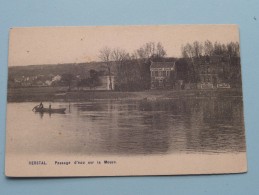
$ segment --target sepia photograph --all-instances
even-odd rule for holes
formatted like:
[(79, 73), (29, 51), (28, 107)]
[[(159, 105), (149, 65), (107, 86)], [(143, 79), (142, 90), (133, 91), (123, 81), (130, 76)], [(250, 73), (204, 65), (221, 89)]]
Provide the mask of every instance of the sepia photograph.
[(156, 175), (216, 174), (235, 173), (243, 173), (247, 171), (241, 68), (239, 30), (237, 25), (146, 25), (141, 26), (97, 26), (75, 27), (20, 27), (11, 29), (9, 39), (8, 83), (7, 105), (6, 150), (5, 174), (9, 177), (54, 177)]

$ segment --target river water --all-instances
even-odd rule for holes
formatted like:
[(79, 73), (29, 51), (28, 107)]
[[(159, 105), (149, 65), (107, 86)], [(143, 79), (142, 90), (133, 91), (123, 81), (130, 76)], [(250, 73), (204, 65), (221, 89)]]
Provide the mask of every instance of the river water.
[[(8, 103), (7, 119), (8, 137), (8, 144), (7, 151), (14, 154), (59, 154), (94, 155), (132, 155), (155, 154), (190, 153), (216, 153), (239, 152), (245, 151), (245, 143), (242, 98), (204, 98), (200, 99), (194, 98), (156, 101), (103, 100), (75, 103), (58, 102), (52, 103), (52, 108), (66, 108), (66, 114), (42, 114), (32, 112), (32, 108), (38, 103)], [(44, 106), (48, 106), (47, 102)]]

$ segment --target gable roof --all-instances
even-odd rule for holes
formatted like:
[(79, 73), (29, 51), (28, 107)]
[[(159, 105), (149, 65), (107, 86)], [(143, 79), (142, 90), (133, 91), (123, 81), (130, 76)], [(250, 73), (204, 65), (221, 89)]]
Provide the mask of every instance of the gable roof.
[(151, 62), (151, 64), (150, 68), (174, 68), (175, 66), (175, 61), (171, 62)]

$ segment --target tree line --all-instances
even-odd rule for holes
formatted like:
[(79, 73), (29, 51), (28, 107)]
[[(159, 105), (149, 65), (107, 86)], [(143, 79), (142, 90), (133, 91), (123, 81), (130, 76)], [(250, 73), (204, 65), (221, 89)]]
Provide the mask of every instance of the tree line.
[(241, 86), (241, 77), (240, 54), (239, 42), (232, 42), (224, 44), (225, 43), (216, 42), (212, 43), (211, 41), (207, 40), (205, 42), (201, 42), (195, 41), (192, 43), (188, 43), (182, 46), (181, 50), (183, 59), (187, 59), (188, 63), (186, 61), (187, 66), (187, 70), (188, 74), (186, 80), (189, 82), (195, 83), (200, 82), (199, 73), (201, 66), (200, 61), (206, 61), (211, 63), (210, 59), (215, 57), (219, 59), (217, 66), (218, 69), (222, 68), (222, 72), (218, 70), (217, 74), (219, 79), (224, 82), (231, 83), (232, 85), (236, 85)]
[(74, 75), (70, 73), (66, 73), (61, 75), (61, 80), (56, 83), (56, 85), (63, 85), (68, 86), (68, 91), (70, 91), (73, 84), (77, 87), (78, 90), (83, 87), (89, 87), (90, 89), (94, 89), (102, 84), (100, 78), (100, 76), (104, 73), (99, 71), (97, 71), (93, 69), (90, 69), (89, 72), (89, 77), (82, 78), (78, 78)]
[[(102, 63), (102, 66), (105, 67), (106, 71), (93, 69), (90, 69), (88, 73), (82, 73), (80, 78), (77, 78), (72, 72), (68, 72), (61, 75), (61, 80), (52, 84), (59, 86), (59, 85), (68, 86), (68, 90), (71, 90), (71, 86), (75, 87), (79, 90), (80, 88), (87, 87), (94, 89), (99, 86), (102, 85), (100, 77), (103, 76), (108, 76), (108, 85), (110, 90), (123, 91), (141, 91), (150, 89), (151, 81), (150, 68), (151, 62), (162, 62), (171, 61), (176, 58), (168, 57), (166, 51), (160, 42), (149, 42), (144, 44), (132, 52), (129, 52), (121, 48), (116, 48), (104, 47), (100, 49), (98, 57)], [(224, 44), (217, 42), (212, 43), (212, 42), (208, 40), (204, 42), (195, 41), (192, 43), (188, 43), (182, 46), (181, 49), (182, 57), (177, 60), (177, 66), (178, 72), (177, 79), (183, 80), (186, 82), (195, 83), (199, 82), (198, 74), (199, 68), (199, 64), (195, 63), (195, 59), (205, 58), (209, 58), (213, 56), (228, 56), (229, 59), (240, 58), (239, 47), (239, 42), (232, 42)], [(237, 72), (233, 71), (231, 79), (232, 81), (236, 73)], [(115, 76), (115, 85), (112, 84), (113, 80), (112, 76)], [(236, 71), (240, 71), (240, 66), (236, 66)], [(233, 64), (240, 65), (233, 60), (232, 59)], [(229, 77), (229, 75), (224, 75), (220, 77)], [(175, 81), (176, 78), (172, 79)]]
[(218, 42), (212, 43), (211, 41), (207, 40), (206, 41), (202, 43), (202, 42), (195, 41), (192, 43), (188, 43), (182, 46), (181, 50), (182, 52), (182, 57), (185, 58), (192, 58), (204, 56), (225, 56), (236, 57), (240, 57), (240, 53), (239, 44), (238, 42), (231, 42), (226, 44)]
[[(134, 91), (150, 89), (150, 69), (151, 61), (164, 61), (166, 56), (166, 52), (164, 48), (160, 42), (157, 43), (153, 42), (148, 42), (137, 49), (131, 53), (130, 53), (123, 49), (119, 48), (113, 48), (106, 47), (102, 48), (99, 52), (99, 59), (104, 62), (106, 65), (110, 83), (109, 85), (111, 90), (124, 91)], [(111, 78), (112, 74), (111, 69), (112, 64), (115, 68), (114, 73), (115, 73), (116, 79), (115, 85), (115, 89), (112, 89)]]
[[(138, 91), (143, 90), (150, 89), (150, 69), (151, 61), (164, 61), (166, 56), (166, 52), (164, 48), (160, 42), (157, 43), (153, 42), (148, 42), (137, 49), (131, 53), (127, 52), (125, 49), (119, 48), (115, 48), (103, 47), (99, 52), (98, 58), (104, 63), (106, 67), (106, 71), (108, 78), (108, 85), (110, 90), (123, 91)], [(87, 77), (78, 79), (74, 75), (70, 73), (62, 74), (60, 82), (57, 84), (60, 84), (68, 86), (68, 90), (71, 90), (71, 85), (77, 85), (78, 90), (83, 87), (89, 87), (90, 89), (94, 89), (102, 84), (100, 80), (100, 76), (103, 76), (103, 72), (101, 73), (95, 70), (90, 70), (89, 75), (91, 76)], [(113, 89), (112, 80), (113, 82), (112, 76), (116, 76), (115, 84)]]

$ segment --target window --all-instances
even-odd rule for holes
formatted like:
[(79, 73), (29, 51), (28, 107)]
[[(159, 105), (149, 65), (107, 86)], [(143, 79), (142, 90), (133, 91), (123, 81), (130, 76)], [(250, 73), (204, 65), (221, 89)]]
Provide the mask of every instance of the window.
[(207, 73), (210, 73), (210, 68), (211, 67), (207, 66)]
[(166, 71), (164, 71), (162, 72), (164, 77), (166, 76)]
[(204, 74), (205, 73), (205, 69), (204, 66), (202, 66), (200, 67), (201, 71), (201, 74)]
[(208, 75), (207, 81), (210, 82), (211, 80), (209, 76)]

